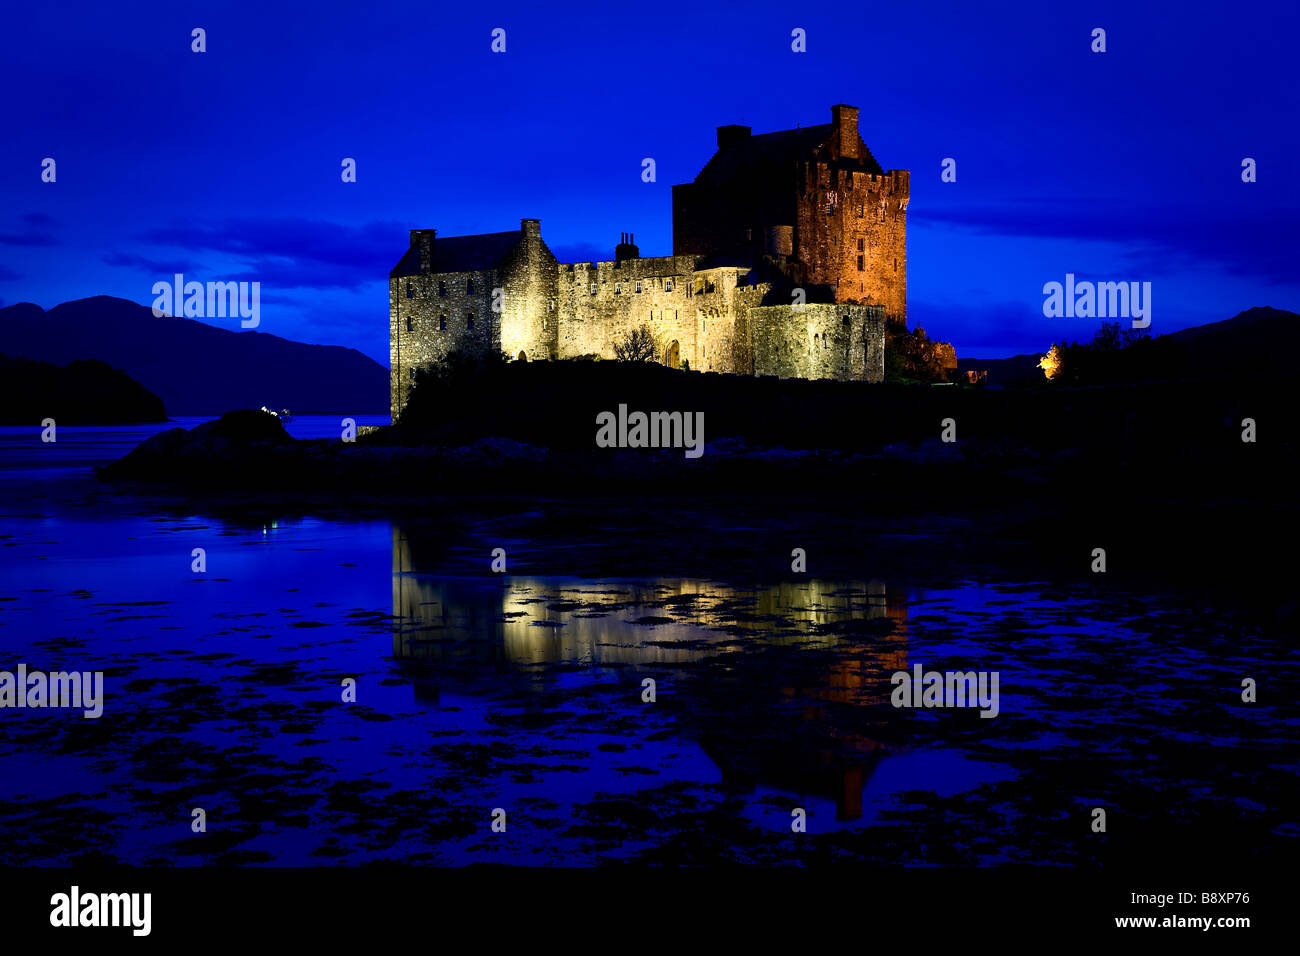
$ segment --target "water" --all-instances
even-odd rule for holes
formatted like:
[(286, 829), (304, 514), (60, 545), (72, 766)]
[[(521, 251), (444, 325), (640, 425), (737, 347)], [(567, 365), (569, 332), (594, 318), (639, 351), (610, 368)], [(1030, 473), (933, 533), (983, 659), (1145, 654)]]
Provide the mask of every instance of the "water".
[[(811, 577), (757, 570), (735, 535), (772, 533), (773, 552), (789, 553), (783, 529), (809, 527), (809, 515), (756, 516), (720, 507), (581, 502), (429, 502), (428, 508), (385, 515), (333, 506), (299, 514), (245, 500), (201, 502), (99, 483), (89, 471), (166, 426), (60, 429), (56, 445), (41, 445), (36, 429), (0, 428), (0, 669), (104, 671), (107, 685), (103, 717), (89, 721), (73, 710), (0, 709), (0, 863), (592, 863), (604, 861), (1114, 864), (1187, 852), (1224, 859), (1279, 855), (1294, 844), (1295, 676), (1283, 640), (1184, 595), (1136, 594), (1071, 586), (950, 562), (941, 529), (906, 535), (888, 527), (871, 537), (821, 522), (821, 533), (862, 555)], [(999, 672), (999, 716), (982, 720), (975, 710), (908, 710), (890, 706), (891, 675), (919, 663), (928, 669)], [(338, 434), (335, 419), (293, 421), (298, 438)], [(492, 574), (488, 555), (499, 545), (509, 554), (508, 574)], [(1260, 682), (1259, 703), (1241, 702), (1242, 677)], [(1096, 807), (1108, 812), (1108, 832), (1091, 832)], [(355, 680), (356, 703), (342, 701), (346, 679)], [(791, 832), (797, 810), (805, 812), (807, 833)], [(193, 571), (194, 549), (204, 549), (207, 570)], [(201, 807), (207, 832), (190, 826)]]

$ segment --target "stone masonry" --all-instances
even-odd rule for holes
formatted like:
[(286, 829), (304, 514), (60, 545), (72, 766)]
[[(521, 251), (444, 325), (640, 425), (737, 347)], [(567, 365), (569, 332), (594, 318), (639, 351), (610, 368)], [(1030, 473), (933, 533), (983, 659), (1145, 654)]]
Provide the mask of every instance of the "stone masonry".
[(674, 256), (642, 258), (631, 234), (623, 234), (610, 261), (559, 263), (542, 238), (538, 219), (522, 219), (518, 231), (440, 238), (433, 229), (411, 230), (410, 245), (390, 275), (390, 353), (392, 414), (399, 414), (418, 369), (438, 364), (454, 350), (480, 356), (497, 351), (518, 362), (593, 356), (614, 359), (614, 346), (642, 324), (652, 329), (659, 361), (674, 367), (728, 373), (882, 381), (885, 322), (906, 323), (905, 219), (909, 173), (881, 170), (857, 134), (857, 108), (836, 105), (832, 125), (751, 136), (747, 127), (720, 126), (717, 152), (694, 182), (673, 188)]

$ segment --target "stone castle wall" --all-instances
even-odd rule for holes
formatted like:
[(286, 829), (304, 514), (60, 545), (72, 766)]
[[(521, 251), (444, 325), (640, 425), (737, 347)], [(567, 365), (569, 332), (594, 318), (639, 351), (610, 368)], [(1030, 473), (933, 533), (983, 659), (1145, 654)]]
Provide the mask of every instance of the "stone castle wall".
[(390, 397), (393, 409), (401, 409), (413, 381), (412, 370), (441, 363), (450, 352), (457, 350), (476, 355), (485, 355), (502, 347), (501, 324), (491, 309), (491, 291), (501, 285), (497, 271), (421, 275), (390, 278)]
[(697, 343), (694, 292), (690, 281), (695, 263), (694, 258), (669, 256), (567, 264), (558, 267), (561, 329), (558, 358), (595, 355), (605, 359), (615, 359), (614, 345), (644, 323), (652, 328), (659, 348), (658, 360), (666, 362), (668, 349), (676, 341), (678, 358), (688, 360), (694, 368)]
[(737, 347), (737, 302), (757, 302), (766, 286), (753, 289), (740, 287), (748, 273), (748, 269), (724, 268), (696, 271), (696, 256), (668, 256), (570, 264), (559, 266), (560, 314), (559, 359), (591, 355), (615, 359), (614, 345), (643, 324), (650, 328), (655, 338), (659, 362), (697, 370), (748, 373), (753, 368), (748, 345)]
[[(520, 231), (457, 237), (438, 248), (435, 230), (411, 230), (411, 244), (390, 279), (390, 352), (394, 414), (404, 405), (414, 369), (440, 363), (454, 350), (532, 361), (592, 356), (615, 359), (615, 347), (643, 325), (653, 334), (657, 362), (707, 372), (882, 381), (885, 324), (906, 325), (906, 220), (911, 178), (906, 170), (883, 171), (859, 134), (859, 109), (843, 103), (831, 106), (831, 124), (755, 135), (748, 126), (718, 126), (717, 151), (693, 182), (673, 186), (673, 256), (641, 258), (628, 232), (609, 261), (560, 264), (541, 238), (539, 220), (522, 218)], [(433, 269), (490, 266), (485, 272), (434, 274)]]
[(559, 264), (540, 236), (539, 220), (526, 219), (521, 221), (522, 240), (502, 266), (501, 283), (503, 295), (497, 304), (501, 317), (500, 349), (513, 359), (541, 360), (557, 355), (561, 327), (559, 305)]
[(804, 164), (802, 191), (797, 205), (796, 254), (808, 267), (808, 282), (833, 287), (836, 302), (883, 305), (888, 322), (906, 324), (906, 212), (909, 199), (910, 177), (908, 171), (895, 171), (881, 175), (833, 169), (826, 164)]
[(500, 270), (422, 275), (390, 278), (390, 333), (391, 399), (394, 416), (404, 405), (414, 378), (411, 370), (440, 364), (453, 350), (481, 356), (500, 351), (513, 360), (565, 359), (586, 356), (615, 359), (614, 346), (644, 323), (656, 337), (656, 361), (693, 370), (788, 377), (882, 380), (884, 308), (837, 304), (762, 305), (773, 289), (769, 283), (750, 284), (750, 270), (731, 266), (695, 271), (696, 257), (674, 256), (559, 264), (539, 239), (534, 247), (525, 240)]
[(854, 305), (806, 304), (755, 307), (748, 310), (748, 319), (751, 325), (754, 357), (754, 374), (793, 378), (884, 381), (884, 312), (880, 307)]

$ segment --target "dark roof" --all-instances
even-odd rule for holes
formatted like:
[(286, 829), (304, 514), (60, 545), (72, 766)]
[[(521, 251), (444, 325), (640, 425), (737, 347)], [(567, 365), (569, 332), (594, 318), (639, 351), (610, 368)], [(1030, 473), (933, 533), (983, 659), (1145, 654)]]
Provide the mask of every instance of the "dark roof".
[[(829, 139), (833, 131), (832, 125), (826, 124), (750, 136), (718, 151), (696, 178), (696, 182), (743, 181), (774, 168), (783, 171), (792, 169), (798, 161), (811, 158), (815, 150)], [(868, 149), (860, 165), (865, 172), (880, 174), (884, 172)], [(841, 159), (842, 164), (853, 164), (853, 159)]]
[[(515, 231), (455, 237), (436, 237), (433, 242), (433, 254), (432, 273), (437, 274), (482, 271), (498, 268), (522, 238), (522, 231)], [(389, 275), (395, 277), (416, 275), (420, 273), (420, 249), (416, 246), (408, 249)]]

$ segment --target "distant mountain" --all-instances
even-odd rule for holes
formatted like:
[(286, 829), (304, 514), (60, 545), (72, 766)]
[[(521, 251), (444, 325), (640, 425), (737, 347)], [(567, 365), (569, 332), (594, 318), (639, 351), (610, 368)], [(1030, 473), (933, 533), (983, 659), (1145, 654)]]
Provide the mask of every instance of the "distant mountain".
[(389, 370), (355, 349), (300, 343), (256, 331), (230, 331), (181, 317), (154, 317), (151, 307), (114, 297), (100, 296), (67, 302), (47, 311), (28, 302), (0, 309), (0, 353), (64, 365), (75, 360), (94, 359), (121, 370), (163, 400), (172, 415), (203, 415), (265, 405), (301, 413), (376, 414), (388, 412)]
[(1164, 337), (1178, 344), (1181, 356), (1189, 368), (1205, 370), (1207, 374), (1215, 372), (1239, 374), (1294, 372), (1297, 366), (1297, 350), (1300, 346), (1300, 314), (1270, 307), (1254, 307), (1226, 320), (1194, 327), (1168, 334)]
[(163, 401), (121, 371), (99, 361), (75, 361), (64, 367), (28, 359), (12, 359), (0, 353), (0, 425), (37, 425), (49, 417), (58, 425), (103, 425), (167, 421)]
[[(1300, 352), (1300, 314), (1270, 307), (1254, 307), (1226, 320), (1193, 327), (1156, 337), (1157, 342), (1168, 347), (1161, 352), (1163, 367), (1150, 370), (1154, 378), (1201, 378), (1222, 375), (1245, 375), (1291, 373), (1297, 371), (1297, 356)], [(1045, 383), (1043, 372), (1038, 368), (1039, 354), (1018, 355), (1000, 359), (958, 359), (959, 371), (987, 369), (989, 385), (1036, 385)], [(1095, 327), (1080, 338), (1085, 342), (1096, 331)]]

